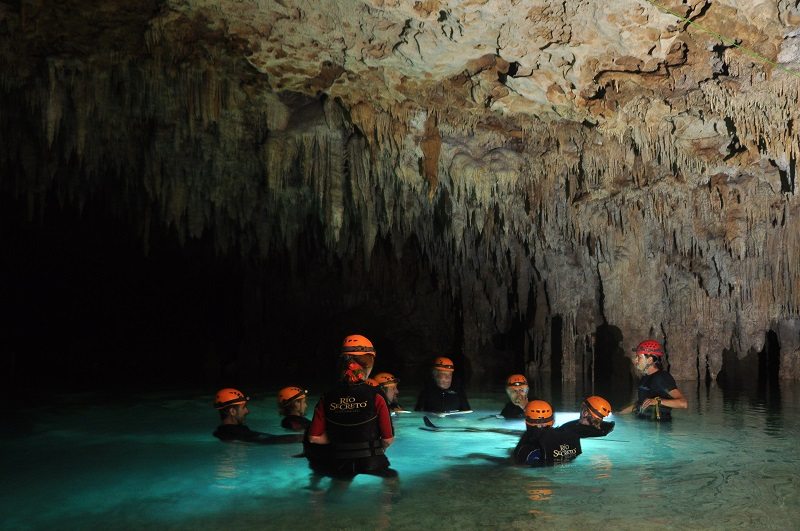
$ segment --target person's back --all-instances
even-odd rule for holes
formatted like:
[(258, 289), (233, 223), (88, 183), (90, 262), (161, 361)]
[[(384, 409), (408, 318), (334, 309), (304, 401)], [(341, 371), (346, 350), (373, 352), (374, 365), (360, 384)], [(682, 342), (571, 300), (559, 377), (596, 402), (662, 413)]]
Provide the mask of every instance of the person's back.
[(580, 439), (575, 432), (561, 428), (545, 427), (531, 427), (526, 430), (514, 450), (513, 455), (514, 463), (524, 465), (537, 466), (562, 463), (573, 459), (582, 453)]
[(381, 441), (381, 429), (378, 418), (378, 413), (381, 408), (388, 410), (383, 396), (378, 388), (363, 383), (354, 385), (342, 384), (323, 395), (321, 402), (325, 407), (326, 430), (331, 446), (334, 458), (340, 460), (359, 460), (356, 470), (362, 472), (388, 467)]
[(553, 428), (554, 418), (551, 406), (547, 402), (539, 400), (529, 401), (526, 407), (525, 414), (527, 429), (512, 452), (512, 459), (515, 464), (533, 466), (540, 466), (561, 463), (572, 460), (582, 453), (579, 437), (572, 431), (559, 428)]
[(318, 473), (345, 478), (361, 473), (393, 477), (397, 473), (389, 468), (390, 464), (385, 455), (385, 448), (392, 444), (394, 436), (389, 410), (382, 392), (378, 388), (365, 384), (374, 363), (375, 351), (368, 339), (362, 336), (355, 335), (345, 338), (340, 361), (340, 371), (341, 383), (324, 394), (315, 408), (314, 415), (308, 431), (309, 441), (307, 455), (311, 468)]

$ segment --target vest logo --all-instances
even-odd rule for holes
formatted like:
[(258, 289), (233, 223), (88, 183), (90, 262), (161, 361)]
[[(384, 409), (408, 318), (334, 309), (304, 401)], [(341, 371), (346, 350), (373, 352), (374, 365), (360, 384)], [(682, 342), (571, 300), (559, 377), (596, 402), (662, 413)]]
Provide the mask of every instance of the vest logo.
[(338, 402), (330, 402), (329, 407), (330, 411), (359, 409), (366, 408), (368, 403), (367, 401), (361, 402), (356, 402), (355, 397), (340, 397)]
[(553, 457), (561, 457), (565, 458), (570, 457), (575, 457), (577, 453), (577, 449), (572, 448), (568, 445), (562, 444), (558, 450), (553, 450)]

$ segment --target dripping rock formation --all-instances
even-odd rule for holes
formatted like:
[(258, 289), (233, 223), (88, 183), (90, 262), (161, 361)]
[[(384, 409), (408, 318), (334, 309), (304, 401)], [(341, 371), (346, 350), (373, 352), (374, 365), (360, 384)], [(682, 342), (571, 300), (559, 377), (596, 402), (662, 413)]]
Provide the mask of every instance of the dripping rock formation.
[[(800, 5), (797, 0), (614, 0), (610, 1), (428, 0), (164, 0), (49, 3), (27, 0), (0, 3), (0, 53), (3, 63), (0, 157), (2, 194), (21, 206), (18, 218), (42, 219), (55, 205), (78, 212), (95, 205), (130, 229), (147, 254), (161, 233), (172, 233), (183, 246), (206, 241), (218, 256), (237, 257), (242, 283), (237, 363), (267, 372), (280, 370), (287, 344), (321, 360), (343, 331), (357, 328), (373, 334), (397, 372), (422, 371), (431, 356), (451, 353), (474, 381), (494, 382), (512, 370), (578, 380), (604, 367), (627, 372), (631, 347), (649, 336), (665, 342), (672, 374), (681, 379), (711, 378), (766, 351), (770, 333), (779, 349), (779, 376), (800, 378), (800, 202), (797, 179), (800, 150)], [(313, 316), (319, 333), (301, 332)]]

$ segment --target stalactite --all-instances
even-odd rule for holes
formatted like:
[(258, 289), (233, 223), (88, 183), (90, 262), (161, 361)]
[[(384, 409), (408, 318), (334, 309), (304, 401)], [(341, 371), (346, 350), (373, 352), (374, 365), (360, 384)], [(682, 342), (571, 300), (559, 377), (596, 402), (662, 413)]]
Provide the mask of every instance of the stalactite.
[[(800, 220), (795, 181), (800, 157), (800, 89), (794, 77), (727, 58), (728, 73), (687, 81), (685, 88), (662, 88), (683, 76), (676, 64), (671, 75), (627, 71), (564, 113), (513, 113), (512, 107), (482, 102), (480, 96), (514, 86), (507, 61), (490, 53), (480, 68), (420, 88), (415, 99), (397, 88), (384, 100), (365, 93), (335, 97), (279, 89), (280, 78), (248, 48), (248, 67), (234, 38), (197, 52), (190, 45), (177, 43), (170, 33), (184, 26), (186, 13), (166, 10), (146, 27), (142, 57), (95, 54), (96, 66), (79, 58), (49, 58), (41, 64), (47, 75), (0, 79), (3, 100), (20, 106), (26, 116), (12, 115), (34, 132), (29, 137), (8, 135), (1, 163), (15, 172), (0, 176), (2, 186), (28, 199), (33, 216), (54, 189), (61, 201), (80, 206), (94, 196), (140, 220), (144, 246), (158, 227), (173, 227), (184, 240), (210, 234), (220, 252), (256, 253), (266, 260), (282, 252), (296, 261), (301, 237), (311, 238), (321, 253), (344, 260), (362, 256), (368, 269), (379, 239), (390, 239), (399, 260), (403, 242), (413, 238), (451, 300), (460, 302), (465, 313), (464, 353), (479, 366), (481, 349), (488, 348), (492, 334), (508, 332), (513, 322), (529, 322), (530, 364), (546, 371), (550, 316), (563, 316), (563, 375), (575, 379), (579, 350), (603, 319), (623, 330), (625, 347), (654, 330), (668, 336), (674, 373), (681, 377), (696, 377), (698, 355), (714, 377), (721, 368), (721, 348), (736, 347), (741, 356), (760, 346), (769, 323), (790, 321), (800, 316)], [(361, 60), (356, 68), (366, 77), (376, 65)], [(194, 30), (212, 31), (207, 23)]]

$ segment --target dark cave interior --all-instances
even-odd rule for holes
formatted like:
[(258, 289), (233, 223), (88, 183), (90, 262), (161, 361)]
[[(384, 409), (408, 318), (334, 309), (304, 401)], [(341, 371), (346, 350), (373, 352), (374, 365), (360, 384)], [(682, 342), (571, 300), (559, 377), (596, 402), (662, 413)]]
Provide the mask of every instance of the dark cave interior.
[[(372, 338), (379, 347), (378, 366), (409, 382), (421, 382), (427, 375), (426, 359), (445, 354), (454, 359), (461, 375), (472, 388), (497, 389), (507, 373), (525, 372), (525, 323), (493, 338), (497, 356), (488, 378), (471, 379), (469, 361), (459, 354), (461, 331), (457, 305), (426, 266), (415, 241), (407, 241), (400, 260), (395, 259), (390, 241), (379, 242), (367, 268), (361, 256), (347, 263), (321, 254), (312, 228), (294, 259), (284, 255), (264, 259), (216, 251), (210, 238), (182, 240), (171, 230), (151, 234), (147, 250), (131, 226), (98, 201), (89, 202), (79, 211), (52, 199), (32, 217), (27, 203), (3, 193), (1, 230), (3, 239), (2, 304), (4, 374), (10, 388), (55, 389), (70, 391), (129, 388), (144, 389), (180, 386), (208, 389), (229, 385), (269, 388), (295, 381), (307, 386), (325, 385), (333, 372), (339, 339), (356, 329)], [(622, 333), (617, 327), (607, 324), (599, 326), (582, 365), (580, 386), (622, 404), (635, 384), (630, 362), (622, 348)], [(753, 387), (762, 390), (777, 386), (780, 347), (775, 332), (768, 332), (763, 350), (739, 360), (733, 352), (726, 352), (718, 382), (729, 389)], [(558, 393), (561, 385), (561, 316), (551, 318), (550, 372), (532, 380), (532, 389)]]
[(147, 251), (130, 226), (98, 202), (88, 202), (80, 211), (51, 201), (31, 219), (26, 202), (2, 195), (3, 270), (2, 274), (3, 346), (7, 379), (11, 386), (73, 390), (120, 387), (216, 386), (233, 385), (279, 386), (296, 381), (308, 385), (329, 380), (341, 337), (356, 329), (372, 338), (379, 347), (381, 366), (403, 378), (426, 374), (425, 357), (447, 352), (466, 370), (464, 359), (459, 357), (452, 303), (437, 289), (435, 276), (426, 271), (413, 241), (408, 242), (398, 263), (387, 245), (377, 245), (368, 270), (361, 258), (349, 264), (321, 255), (310, 234), (296, 259), (272, 255), (268, 260), (217, 252), (209, 238), (182, 241), (172, 231), (151, 234)]

